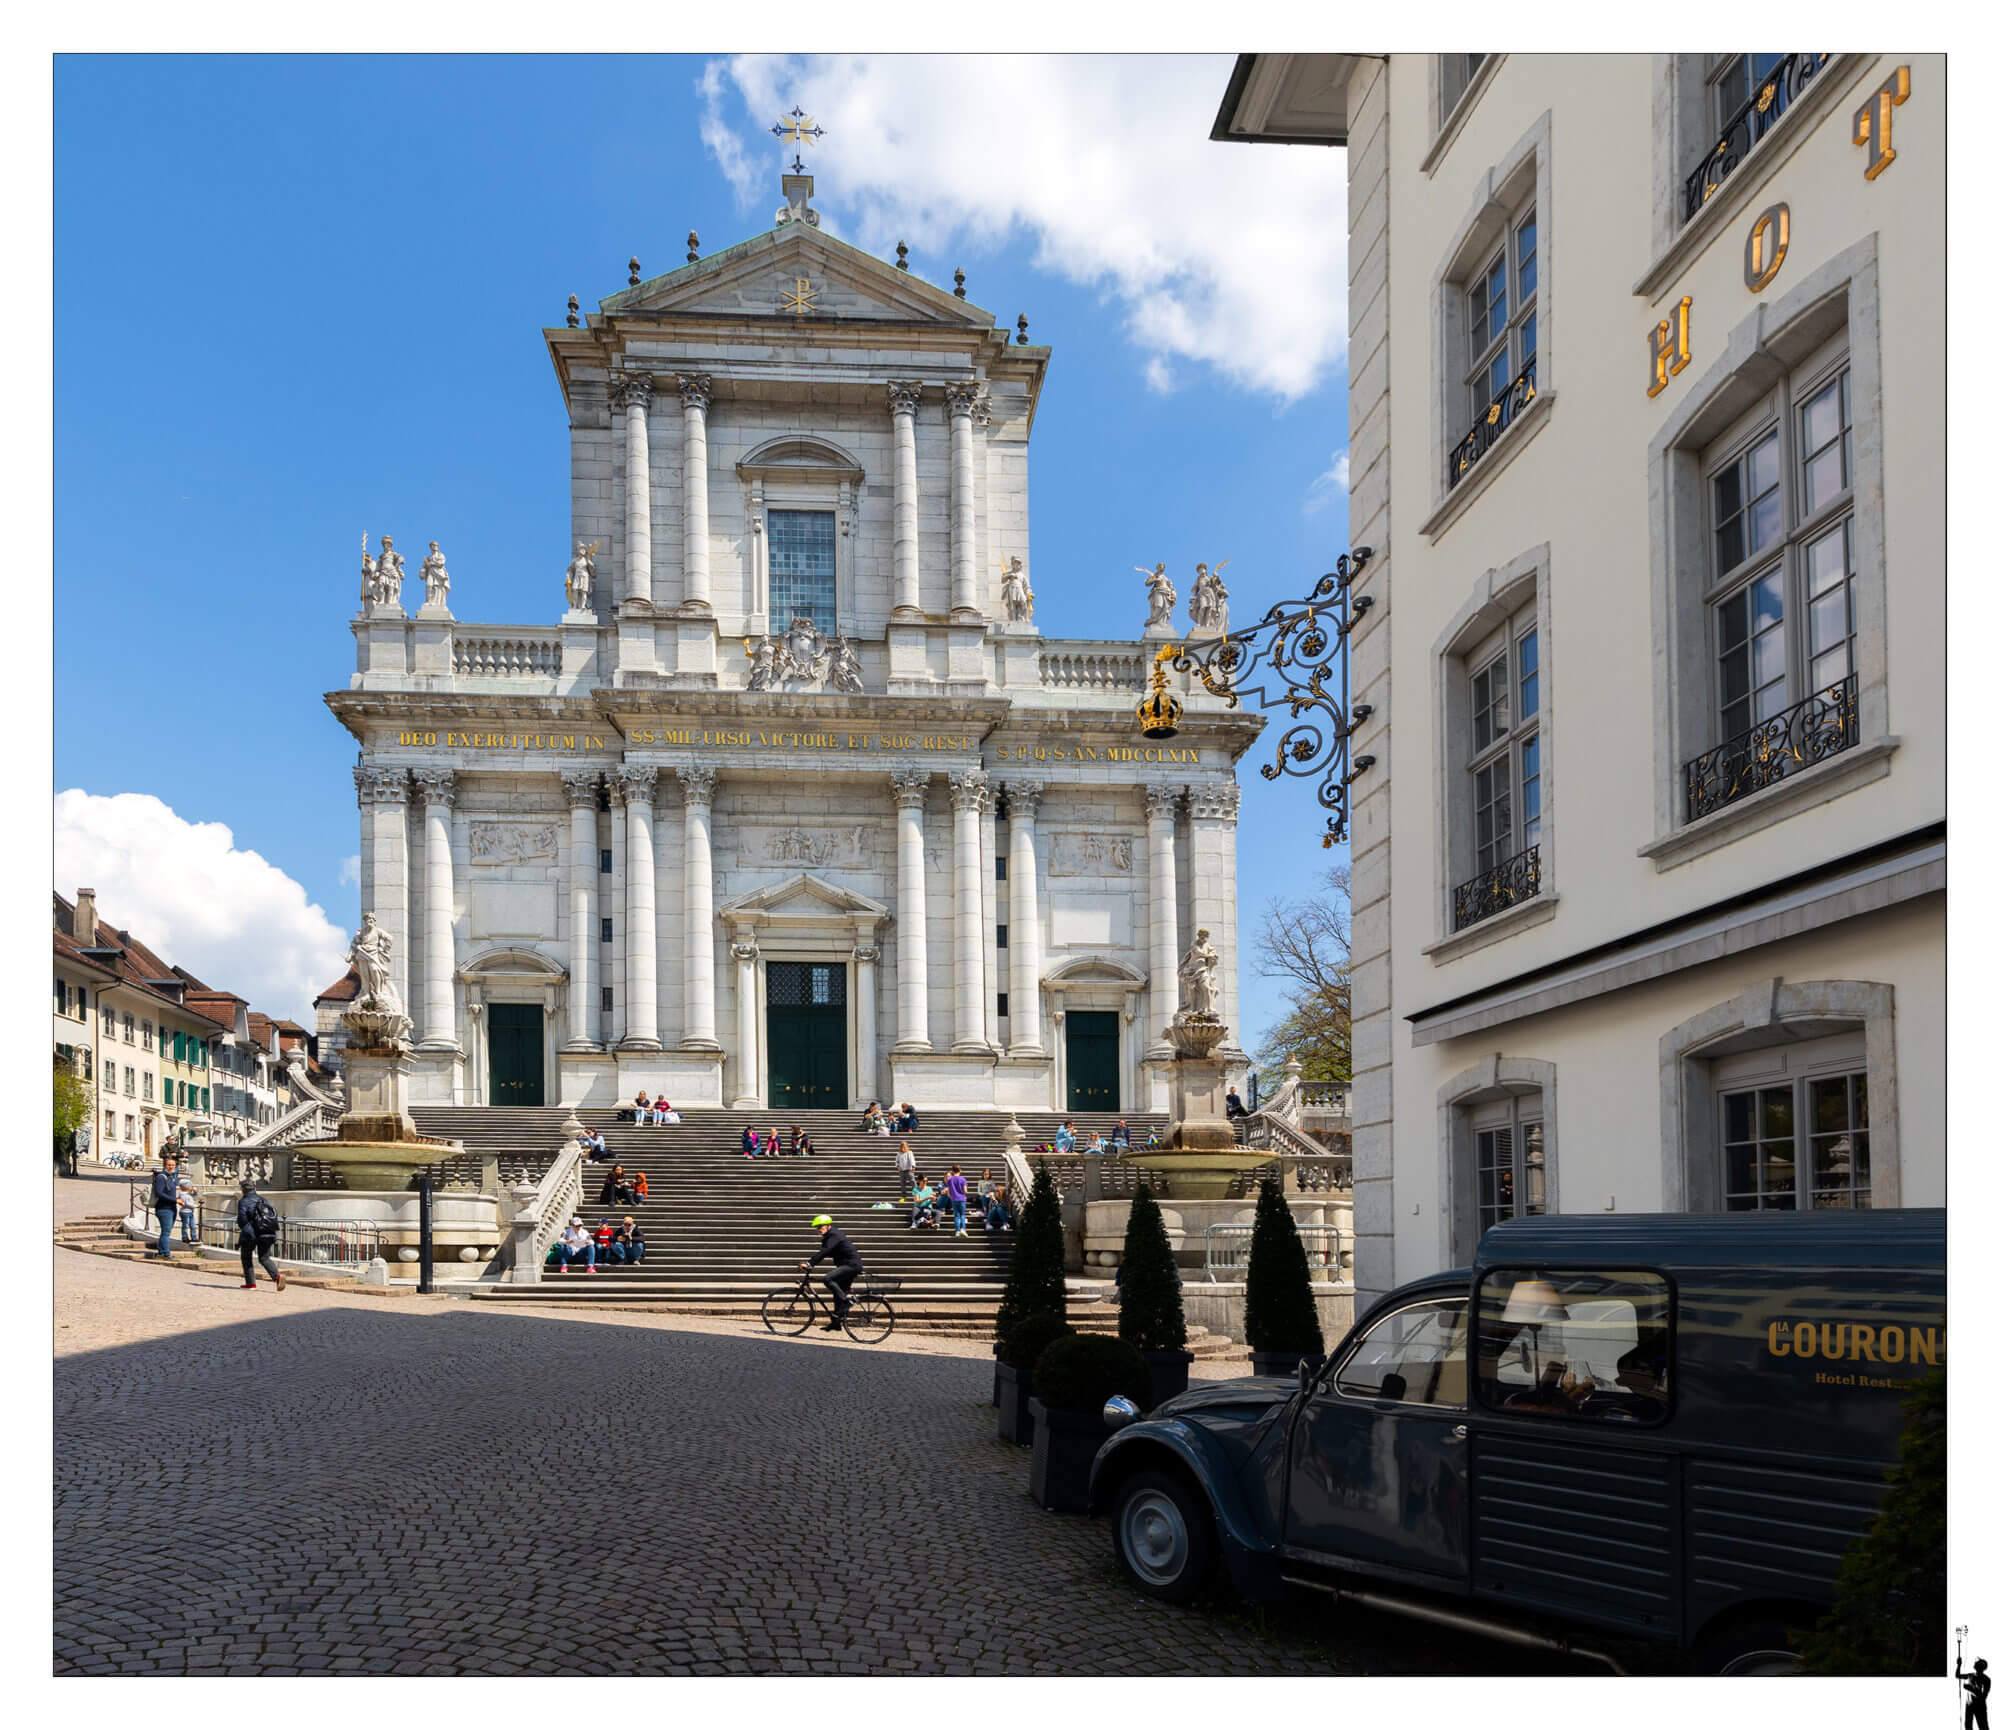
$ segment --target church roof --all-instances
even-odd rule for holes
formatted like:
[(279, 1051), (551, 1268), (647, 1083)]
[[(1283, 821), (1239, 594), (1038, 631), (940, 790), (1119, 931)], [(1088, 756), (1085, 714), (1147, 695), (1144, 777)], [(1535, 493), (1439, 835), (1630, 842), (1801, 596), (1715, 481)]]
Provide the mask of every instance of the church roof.
[(317, 996), (314, 1001), (316, 1007), (321, 1003), (353, 1001), (359, 997), (360, 982), (357, 970), (351, 965), (346, 973)]

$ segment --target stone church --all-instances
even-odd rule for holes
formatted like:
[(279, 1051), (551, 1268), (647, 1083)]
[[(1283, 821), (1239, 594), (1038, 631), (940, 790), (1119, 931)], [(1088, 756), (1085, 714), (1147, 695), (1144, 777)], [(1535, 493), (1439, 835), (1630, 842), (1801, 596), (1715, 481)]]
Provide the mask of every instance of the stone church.
[(1050, 354), (972, 303), (822, 232), (808, 175), (791, 174), (773, 229), (718, 254), (630, 286), (544, 335), (570, 425), (572, 516), (566, 568), (550, 557), (551, 624), (461, 624), (435, 542), (408, 575), (392, 534), (364, 554), (354, 678), (326, 701), (360, 745), (361, 905), (379, 916), (418, 1038), (412, 1092), (419, 1103), (607, 1105), (645, 1090), (683, 1106), (847, 1107), (879, 1098), (941, 1107), (1161, 1111), (1179, 959), (1204, 927), (1223, 956), (1222, 1014), (1237, 1040), (1236, 763), (1263, 725), (1172, 673), (1184, 714), (1172, 740), (1142, 738), (1134, 713), (1160, 648), (1180, 632), (1168, 578), (1047, 566), (1048, 584), (1126, 585), (1135, 635), (1112, 641), (1045, 639), (1035, 623), (1028, 507), (1028, 445)]

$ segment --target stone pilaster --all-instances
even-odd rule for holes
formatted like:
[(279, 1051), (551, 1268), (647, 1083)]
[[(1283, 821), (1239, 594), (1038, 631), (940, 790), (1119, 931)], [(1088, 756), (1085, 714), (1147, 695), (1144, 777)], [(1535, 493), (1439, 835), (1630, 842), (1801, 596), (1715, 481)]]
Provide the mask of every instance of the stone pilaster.
[(985, 936), (983, 918), (980, 822), (990, 794), (985, 771), (974, 767), (949, 776), (953, 813), (954, 899), (953, 950), (954, 1051), (972, 1053), (991, 1051), (985, 1036), (984, 1009)]
[(1234, 854), (1241, 789), (1233, 782), (1189, 785), (1187, 797), (1191, 836), (1191, 871), (1190, 920), (1195, 927), (1209, 929), (1223, 960), (1220, 983), (1219, 1014), (1229, 1029), (1229, 1042), (1221, 1050), (1224, 1057), (1240, 1058), (1242, 1030), (1238, 1020), (1239, 954), (1237, 948)]
[(854, 947), (855, 975), (856, 1077), (853, 1104), (864, 1107), (870, 1098), (879, 1098), (877, 1007), (878, 994), (877, 971), (882, 949), (873, 941), (861, 941)]
[(643, 373), (616, 373), (611, 376), (608, 395), (613, 408), (623, 413), (625, 441), (625, 502), (621, 608), (652, 607), (652, 574), (649, 415), (653, 386), (650, 376)]
[(714, 966), (715, 952), (711, 839), (712, 799), (716, 770), (708, 765), (683, 765), (677, 771), (684, 797), (684, 847), (683, 870), (684, 910), (684, 1048), (717, 1050)]
[(447, 769), (418, 769), (414, 778), (424, 806), (424, 854), (425, 858), (423, 1015), (420, 1050), (459, 1053), (455, 1024), (454, 997), (455, 960), (452, 927), (454, 891), (451, 845), (451, 817), (455, 796), (455, 771)]
[(373, 911), (390, 941), (390, 972), (398, 994), (407, 1007), (409, 1000), (409, 869), (407, 825), (408, 773), (404, 768), (364, 763), (355, 770), (355, 784), (364, 808), (373, 812), (368, 826), (373, 845), (372, 900), (363, 910)]
[(1041, 965), (1041, 928), (1034, 823), (1044, 784), (1038, 781), (1016, 781), (1005, 784), (1009, 819), (1008, 907), (1011, 968), (1010, 992), (1010, 1051), (1014, 1056), (1043, 1057), (1039, 992)]
[(579, 769), (559, 771), (570, 813), (569, 886), (570, 912), (570, 978), (568, 984), (568, 1035), (562, 1050), (587, 1053), (601, 1048), (592, 1031), (598, 1016), (593, 958), (598, 938), (597, 891), (599, 868), (597, 833), (599, 772)]
[(907, 616), (920, 616), (918, 549), (918, 499), (914, 420), (921, 393), (920, 382), (906, 381), (889, 384), (887, 395), (892, 418), (894, 449), (893, 488), (893, 612)]
[(913, 766), (893, 771), (890, 777), (898, 810), (898, 897), (897, 901), (898, 983), (897, 1051), (921, 1052), (932, 1049), (928, 1029), (928, 977), (926, 917), (924, 810), (931, 776), (929, 769)]
[(704, 612), (712, 610), (710, 593), (707, 430), (706, 423), (712, 395), (712, 380), (707, 374), (683, 374), (677, 379), (684, 412), (683, 463), (683, 605)]
[(1178, 1009), (1178, 968), (1177, 889), (1174, 845), (1179, 788), (1154, 783), (1146, 787), (1149, 894), (1148, 916), (1150, 963), (1147, 1056), (1168, 1059), (1173, 1052), (1165, 1037), (1165, 1028)]
[(658, 1051), (658, 958), (654, 820), (658, 769), (650, 765), (624, 764), (618, 769), (614, 785), (625, 809), (625, 1031), (620, 1050)]
[(756, 972), (760, 951), (753, 931), (745, 929), (737, 934), (730, 946), (730, 954), (735, 963), (735, 989), (737, 1024), (737, 1089), (732, 1108), (755, 1108), (761, 1105), (758, 1086), (759, 1059), (758, 1022), (756, 1010)]
[(984, 387), (974, 383), (948, 385), (946, 393), (950, 424), (951, 594), (953, 619), (978, 617), (974, 426), (991, 418)]

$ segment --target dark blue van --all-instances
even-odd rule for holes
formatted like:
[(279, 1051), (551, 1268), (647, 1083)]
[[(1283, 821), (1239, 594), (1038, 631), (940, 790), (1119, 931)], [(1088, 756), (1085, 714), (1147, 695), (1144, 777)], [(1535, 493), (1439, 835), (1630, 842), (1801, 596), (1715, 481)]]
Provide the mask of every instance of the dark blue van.
[(1480, 1239), (1474, 1266), (1415, 1282), (1374, 1303), (1319, 1369), (1293, 1382), (1255, 1378), (1196, 1387), (1110, 1437), (1093, 1463), (1091, 1508), (1111, 1512), (1116, 1553), (1134, 1584), (1169, 1602), (1192, 1597), (1219, 1556), (1239, 1592), (1255, 1600), (1297, 1586), (1523, 1643), (1617, 1659), (1600, 1648), (1634, 1641), (1687, 1653), (1700, 1667), (1735, 1674), (1791, 1667), (1790, 1629), (1815, 1623), (1831, 1604), (1841, 1556), (1869, 1525), (1898, 1452), (1904, 1393), (1945, 1357), (1944, 1212), (1912, 1210), (1739, 1215), (1545, 1216), (1498, 1224)]

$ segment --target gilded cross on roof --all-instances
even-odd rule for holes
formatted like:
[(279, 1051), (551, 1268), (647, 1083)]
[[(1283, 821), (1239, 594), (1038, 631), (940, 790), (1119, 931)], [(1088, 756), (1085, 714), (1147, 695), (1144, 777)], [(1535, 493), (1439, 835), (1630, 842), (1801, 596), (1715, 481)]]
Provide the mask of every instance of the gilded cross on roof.
[(783, 116), (770, 130), (784, 142), (796, 148), (801, 147), (809, 141), (815, 141), (824, 136), (824, 129), (819, 126), (814, 118), (805, 114), (801, 108), (795, 107), (788, 116)]

